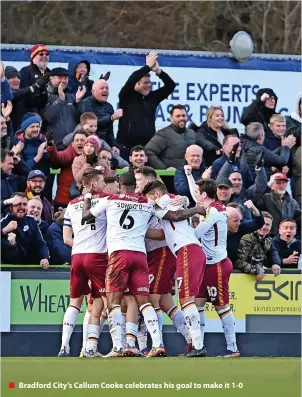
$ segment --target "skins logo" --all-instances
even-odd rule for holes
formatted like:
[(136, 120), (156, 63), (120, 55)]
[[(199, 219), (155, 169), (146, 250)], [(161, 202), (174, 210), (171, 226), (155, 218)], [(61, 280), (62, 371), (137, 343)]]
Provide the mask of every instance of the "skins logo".
[(284, 299), (288, 301), (289, 300), (293, 300), (297, 301), (300, 300), (300, 288), (302, 281), (286, 281), (280, 285), (275, 281), (257, 281), (254, 286), (255, 290), (258, 294), (253, 298), (256, 300), (270, 300), (274, 293), (280, 296)]

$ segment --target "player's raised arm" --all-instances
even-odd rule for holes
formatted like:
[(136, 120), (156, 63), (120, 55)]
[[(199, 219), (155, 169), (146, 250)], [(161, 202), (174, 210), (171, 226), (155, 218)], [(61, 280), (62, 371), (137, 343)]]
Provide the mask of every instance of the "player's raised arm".
[(166, 213), (166, 214), (161, 218), (167, 220), (174, 222), (181, 221), (188, 219), (194, 215), (197, 214), (201, 215), (205, 215), (206, 212), (204, 207), (198, 205), (194, 207), (189, 209), (182, 209), (175, 211), (169, 211), (169, 209)]
[(86, 193), (84, 197), (84, 204), (82, 214), (82, 220), (85, 221), (90, 221), (94, 219), (96, 219), (95, 218), (94, 214), (93, 216), (90, 210), (91, 208), (91, 204), (92, 194), (90, 193)]
[(103, 176), (103, 171), (98, 169), (89, 169), (84, 172), (82, 182), (86, 193), (84, 197), (84, 202), (82, 214), (82, 221), (89, 221), (93, 220), (100, 215), (105, 212), (106, 208), (106, 202), (100, 200), (92, 209), (92, 202), (91, 204), (92, 196), (92, 192), (97, 192), (101, 191), (105, 187)]

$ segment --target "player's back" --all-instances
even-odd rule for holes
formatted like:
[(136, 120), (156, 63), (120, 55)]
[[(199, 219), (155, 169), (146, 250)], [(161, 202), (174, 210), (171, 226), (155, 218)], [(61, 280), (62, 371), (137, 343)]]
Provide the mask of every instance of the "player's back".
[[(174, 254), (181, 248), (187, 245), (194, 244), (201, 245), (195, 235), (194, 230), (190, 225), (188, 220), (174, 222), (162, 219), (162, 221), (167, 245)], [(181, 207), (171, 205), (171, 197), (168, 195), (164, 195), (157, 203), (164, 212), (171, 211), (178, 211)], [(161, 210), (157, 211), (160, 215)]]
[(225, 206), (219, 202), (216, 201), (211, 203), (207, 209), (207, 214), (204, 220), (199, 224), (195, 230), (195, 233), (198, 238), (200, 238), (201, 244), (207, 258), (207, 264), (215, 264), (219, 262), (227, 257), (227, 251), (226, 247), (227, 243), (227, 214)]
[[(64, 226), (71, 226), (74, 234), (72, 250), (72, 255), (82, 253), (103, 253), (107, 252), (106, 235), (107, 222), (105, 213), (91, 221), (82, 221), (82, 214), (84, 203), (84, 196), (81, 195), (69, 203), (64, 216)], [(101, 193), (92, 195), (92, 208), (101, 200), (106, 200), (107, 195)]]
[(145, 235), (148, 227), (148, 223), (151, 217), (154, 212), (153, 205), (149, 203), (147, 198), (138, 195), (133, 193), (129, 193), (125, 194), (110, 195), (108, 198), (106, 210), (107, 220), (107, 238), (108, 250), (109, 256), (113, 251), (126, 250), (137, 251), (146, 253), (145, 242)]

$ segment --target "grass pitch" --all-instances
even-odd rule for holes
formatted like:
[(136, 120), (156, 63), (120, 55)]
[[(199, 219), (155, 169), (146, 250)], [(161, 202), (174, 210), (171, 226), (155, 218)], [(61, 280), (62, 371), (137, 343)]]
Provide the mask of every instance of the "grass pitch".
[[(202, 359), (166, 358), (151, 359), (139, 358), (101, 359), (57, 358), (29, 357), (27, 358), (2, 358), (1, 362), (2, 382), (2, 397), (42, 397), (46, 396), (59, 397), (88, 397), (101, 396), (142, 397), (146, 396), (161, 397), (179, 396), (226, 397), (301, 397), (301, 360), (297, 358), (250, 358), (228, 359), (207, 358)], [(40, 384), (46, 384), (47, 388), (20, 388), (21, 382), (29, 384), (36, 382)], [(115, 388), (102, 388), (106, 385), (114, 384)], [(14, 382), (14, 388), (9, 388), (9, 382)], [(62, 384), (66, 385), (64, 390)]]

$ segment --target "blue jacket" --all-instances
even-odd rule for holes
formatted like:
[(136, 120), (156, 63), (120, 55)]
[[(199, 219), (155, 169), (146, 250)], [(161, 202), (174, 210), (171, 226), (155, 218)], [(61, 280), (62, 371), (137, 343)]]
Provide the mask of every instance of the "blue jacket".
[(113, 123), (111, 117), (114, 112), (113, 106), (108, 102), (99, 102), (93, 95), (83, 100), (85, 112), (90, 112), (94, 113), (97, 117), (98, 121), (98, 129), (96, 133), (100, 138), (104, 140), (112, 147), (117, 145), (113, 132)]
[(1, 81), (1, 103), (7, 103), (7, 101), (12, 101), (13, 99), (13, 94), (10, 88), (9, 82), (6, 78), (2, 83)]
[(50, 263), (54, 265), (61, 265), (67, 263), (71, 263), (71, 248), (64, 244), (63, 237), (63, 226), (58, 225), (55, 221), (49, 227), (45, 235), (45, 239), (49, 249), (50, 253)]
[[(26, 216), (22, 219), (15, 219), (11, 213), (8, 213), (5, 217), (1, 219), (1, 245), (2, 263), (9, 264), (39, 264), (41, 259), (49, 259), (49, 254), (47, 246), (43, 238), (37, 223), (34, 217)], [(17, 229), (14, 231), (16, 235), (16, 242), (14, 246), (10, 245), (7, 239), (7, 235), (3, 235), (2, 230), (11, 220), (16, 220), (18, 224)]]
[(5, 212), (7, 208), (3, 203), (3, 201), (11, 197), (14, 192), (23, 191), (24, 191), (26, 183), (25, 182), (25, 178), (19, 175), (14, 174), (8, 175), (4, 174), (2, 170), (1, 171), (1, 214)]
[(30, 139), (25, 138), (25, 132), (19, 132), (21, 133), (16, 133), (15, 138), (15, 145), (20, 141), (24, 142), (24, 147), (21, 153), (21, 158), (26, 164), (30, 170), (34, 170), (38, 169), (44, 173), (47, 177), (50, 173), (50, 164), (48, 154), (46, 151), (46, 148), (40, 161), (37, 164), (34, 160), (34, 158), (37, 154), (38, 147), (47, 140), (44, 135), (40, 134), (36, 138)]
[(256, 216), (251, 220), (242, 221), (239, 227), (239, 229), (236, 233), (232, 233), (228, 232), (227, 242), (227, 246), (228, 258), (232, 261), (233, 265), (236, 262), (237, 258), (237, 252), (239, 245), (241, 239), (244, 235), (249, 234), (261, 228), (264, 224), (264, 219), (262, 214), (259, 215), (261, 216), (256, 217)]
[[(186, 174), (185, 173), (183, 167), (182, 168), (178, 168), (175, 173), (174, 180), (174, 186), (176, 191), (179, 195), (186, 196), (189, 198), (190, 202), (190, 207), (196, 206), (195, 205), (195, 203), (190, 193), (189, 186)], [(200, 169), (192, 169), (192, 175), (195, 181), (199, 180), (205, 170), (205, 166), (202, 162)]]
[[(239, 159), (237, 159), (233, 166), (237, 166), (240, 170), (242, 176), (243, 186), (246, 189), (253, 185), (254, 181), (253, 176), (247, 164), (243, 162)], [(223, 156), (219, 158), (213, 162), (212, 167), (211, 179), (216, 180), (220, 170), (227, 160), (227, 158), (224, 154)]]
[(281, 261), (281, 267), (284, 268), (297, 268), (298, 264), (294, 265), (286, 264), (284, 264), (283, 260), (288, 258), (295, 251), (299, 253), (300, 256), (301, 252), (301, 241), (294, 238), (291, 242), (287, 243), (286, 241), (281, 240), (280, 235), (278, 235), (272, 239), (272, 242), (274, 246), (278, 251)]
[[(68, 84), (67, 88), (69, 92), (75, 95), (77, 91), (79, 86), (84, 85), (86, 86), (86, 93), (84, 97), (82, 98), (84, 99), (92, 95), (91, 93), (93, 82), (93, 80), (90, 80), (88, 77), (91, 69), (90, 62), (85, 59), (77, 58), (69, 62), (68, 69), (69, 75)], [(84, 82), (80, 83), (76, 78), (75, 74), (76, 72), (76, 68), (79, 63), (84, 63), (87, 65), (88, 73)]]

